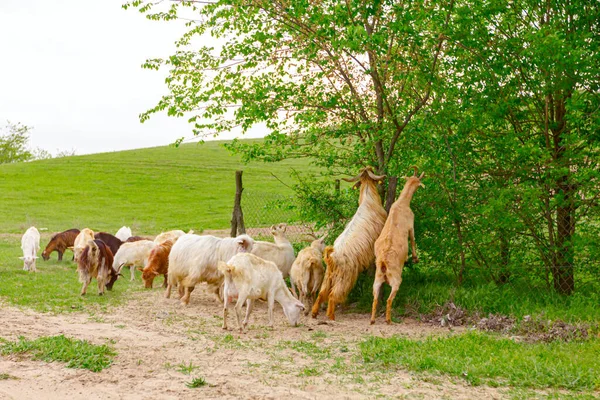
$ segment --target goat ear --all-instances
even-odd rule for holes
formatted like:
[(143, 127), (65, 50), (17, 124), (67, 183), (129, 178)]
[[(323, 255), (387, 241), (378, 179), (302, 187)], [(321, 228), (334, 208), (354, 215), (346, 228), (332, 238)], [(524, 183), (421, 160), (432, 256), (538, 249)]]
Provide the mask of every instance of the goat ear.
[(137, 271), (138, 270), (143, 272), (144, 268), (142, 267), (137, 267)]
[(19, 259), (23, 260), (26, 258), (24, 257), (19, 257)]
[(419, 186), (423, 188), (425, 188), (425, 185), (422, 183), (420, 183)]
[(297, 307), (301, 309), (301, 310), (305, 310), (305, 306), (301, 303), (300, 304), (299, 302), (295, 304), (296, 306)]

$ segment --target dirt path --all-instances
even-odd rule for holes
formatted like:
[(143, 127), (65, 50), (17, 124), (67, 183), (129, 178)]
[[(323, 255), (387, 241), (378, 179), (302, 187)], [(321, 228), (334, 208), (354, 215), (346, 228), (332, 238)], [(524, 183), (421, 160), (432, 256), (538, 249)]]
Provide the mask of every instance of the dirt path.
[[(266, 304), (256, 304), (248, 334), (222, 331), (221, 306), (211, 297), (196, 289), (189, 307), (183, 309), (176, 300), (163, 298), (161, 288), (136, 294), (131, 301), (110, 313), (97, 315), (75, 314), (52, 316), (2, 305), (0, 313), (0, 337), (14, 341), (20, 335), (30, 338), (61, 334), (99, 344), (110, 342), (118, 354), (112, 366), (99, 373), (65, 368), (63, 364), (21, 360), (14, 356), (0, 358), (0, 373), (8, 374), (18, 379), (0, 380), (0, 399), (186, 399), (190, 398), (277, 399), (286, 397), (302, 399), (357, 399), (377, 397), (444, 398), (502, 398), (502, 391), (487, 387), (471, 387), (450, 382), (449, 378), (439, 377), (428, 382), (410, 373), (402, 371), (383, 371), (363, 366), (358, 357), (358, 343), (367, 335), (389, 336), (394, 334), (418, 337), (449, 332), (409, 320), (390, 326), (381, 324), (370, 326), (366, 315), (339, 313), (339, 322), (332, 323), (305, 318), (301, 327), (293, 328), (288, 326), (279, 307), (274, 331), (265, 328), (267, 320)], [(184, 384), (196, 376), (203, 376), (210, 385), (190, 390)], [(196, 367), (190, 376), (183, 373), (181, 366)], [(236, 327), (235, 317), (230, 314), (230, 326)]]

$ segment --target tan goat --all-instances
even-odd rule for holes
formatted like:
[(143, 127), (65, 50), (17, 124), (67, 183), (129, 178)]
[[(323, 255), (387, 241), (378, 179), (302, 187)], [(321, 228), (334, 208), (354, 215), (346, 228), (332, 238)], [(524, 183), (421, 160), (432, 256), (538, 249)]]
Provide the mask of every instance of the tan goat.
[(372, 308), (371, 324), (375, 323), (376, 314), (379, 292), (383, 283), (386, 282), (391, 286), (392, 290), (387, 300), (386, 311), (386, 322), (391, 324), (391, 307), (402, 280), (402, 273), (404, 264), (408, 259), (408, 241), (410, 237), (413, 262), (417, 264), (418, 260), (416, 253), (414, 234), (414, 215), (410, 207), (411, 200), (417, 188), (425, 185), (421, 183), (424, 173), (417, 177), (417, 167), (414, 167), (414, 175), (409, 177), (399, 197), (391, 207), (389, 215), (381, 234), (375, 243), (376, 265), (376, 273), (373, 288), (373, 294), (374, 298)]
[(356, 282), (358, 274), (370, 266), (374, 259), (374, 243), (384, 226), (387, 214), (383, 206), (376, 186), (378, 181), (382, 180), (385, 176), (378, 176), (374, 174), (371, 168), (367, 167), (361, 170), (359, 175), (346, 181), (357, 182), (356, 186), (360, 186), (359, 206), (355, 214), (342, 233), (335, 241), (333, 246), (325, 247), (324, 256), (327, 267), (324, 280), (318, 297), (312, 309), (312, 316), (316, 319), (321, 303), (328, 301), (327, 315), (331, 320), (335, 320), (335, 306), (344, 301)]
[[(323, 262), (324, 238), (320, 238), (312, 242), (310, 246), (301, 250), (291, 267), (290, 274), (290, 279), (292, 291), (305, 306), (305, 315), (308, 315), (310, 308), (314, 302), (319, 288), (321, 286), (325, 272)], [(299, 297), (296, 293), (297, 286)]]

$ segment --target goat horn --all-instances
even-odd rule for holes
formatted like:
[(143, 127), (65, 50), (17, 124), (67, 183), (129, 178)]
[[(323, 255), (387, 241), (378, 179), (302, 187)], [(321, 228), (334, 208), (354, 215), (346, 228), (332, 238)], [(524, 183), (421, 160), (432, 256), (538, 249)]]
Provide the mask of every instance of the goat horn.
[(355, 182), (359, 180), (359, 176), (356, 176), (352, 178), (342, 178), (344, 181), (352, 183), (353, 182)]
[(419, 178), (419, 180), (423, 178), (425, 174), (423, 171), (418, 178)]
[(414, 166), (410, 167), (414, 169), (414, 173), (413, 176), (417, 176), (418, 171), (418, 167), (416, 166)]
[(370, 178), (376, 181), (379, 181), (386, 177), (386, 175), (379, 175), (381, 176), (376, 175), (369, 169), (367, 172)]

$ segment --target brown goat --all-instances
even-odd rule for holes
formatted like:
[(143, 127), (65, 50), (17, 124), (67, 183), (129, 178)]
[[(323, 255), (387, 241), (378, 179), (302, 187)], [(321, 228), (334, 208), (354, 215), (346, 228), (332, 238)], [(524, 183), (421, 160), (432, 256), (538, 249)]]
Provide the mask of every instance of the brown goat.
[(354, 178), (346, 181), (357, 182), (356, 186), (360, 186), (359, 206), (355, 214), (342, 233), (335, 241), (333, 246), (325, 247), (324, 256), (327, 267), (324, 280), (318, 297), (312, 308), (312, 317), (316, 318), (321, 304), (327, 299), (328, 303), (327, 315), (331, 320), (335, 320), (335, 305), (344, 301), (356, 282), (359, 274), (371, 265), (374, 259), (374, 243), (384, 226), (387, 214), (382, 204), (376, 185), (381, 180), (386, 176), (376, 176), (370, 167), (361, 170), (360, 174)]
[(53, 235), (42, 254), (43, 260), (49, 260), (50, 254), (54, 251), (58, 251), (58, 260), (61, 261), (64, 253), (67, 248), (73, 248), (75, 239), (80, 232), (80, 229), (70, 229)]
[(386, 322), (391, 324), (391, 313), (392, 303), (402, 281), (402, 273), (404, 264), (408, 258), (408, 239), (411, 243), (412, 257), (414, 263), (418, 262), (415, 245), (414, 230), (414, 215), (410, 207), (411, 200), (417, 188), (425, 185), (421, 183), (424, 173), (417, 177), (418, 168), (414, 167), (415, 171), (413, 176), (409, 177), (399, 197), (391, 207), (389, 216), (379, 237), (375, 243), (376, 265), (376, 273), (373, 288), (373, 294), (374, 298), (372, 308), (371, 324), (375, 323), (376, 314), (379, 292), (383, 283), (387, 282), (391, 287), (391, 292), (387, 300), (386, 309)]
[(130, 242), (134, 242), (144, 240), (153, 240), (151, 239), (139, 236), (130, 236), (128, 239), (123, 242), (124, 243)]
[(87, 288), (90, 283), (92, 278), (96, 278), (98, 283), (98, 294), (103, 296), (105, 287), (110, 291), (119, 275), (112, 267), (113, 261), (113, 255), (109, 247), (101, 240), (96, 239), (90, 240), (78, 258), (78, 265), (77, 270), (79, 274), (79, 280), (83, 284), (81, 292), (82, 296), (86, 294)]
[(109, 233), (103, 232), (98, 232), (94, 234), (94, 238), (97, 239), (102, 240), (110, 249), (113, 255), (117, 255), (116, 254), (120, 247), (124, 242), (119, 239), (115, 236)]
[(162, 286), (166, 288), (167, 287), (168, 271), (168, 265), (169, 255), (173, 244), (173, 240), (167, 240), (155, 246), (151, 251), (148, 257), (147, 265), (143, 268), (138, 268), (142, 273), (142, 278), (145, 288), (152, 288), (153, 280), (159, 275), (164, 275), (164, 281)]

